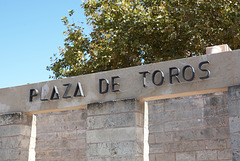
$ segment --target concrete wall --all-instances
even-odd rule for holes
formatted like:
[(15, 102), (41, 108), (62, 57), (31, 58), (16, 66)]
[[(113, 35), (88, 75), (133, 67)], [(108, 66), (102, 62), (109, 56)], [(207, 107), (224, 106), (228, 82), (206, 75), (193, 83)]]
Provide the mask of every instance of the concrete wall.
[[(239, 68), (240, 56), (240, 49), (232, 51), (194, 57), (150, 64), (122, 69), (103, 72), (56, 80), (25, 85), (23, 86), (0, 89), (0, 113), (25, 112), (34, 113), (45, 110), (49, 111), (58, 109), (63, 111), (71, 107), (84, 106), (93, 103), (106, 102), (114, 100), (118, 101), (119, 100), (135, 98), (138, 99), (158, 99), (163, 96), (174, 94), (179, 94), (188, 92), (190, 95), (194, 93), (198, 94), (199, 92), (212, 89), (225, 88), (240, 84), (240, 72)], [(191, 81), (187, 81), (183, 79), (182, 69), (187, 65), (191, 65), (195, 71), (195, 78)], [(159, 86), (153, 84), (152, 79), (153, 71), (160, 70), (165, 74), (165, 78), (163, 84)], [(99, 94), (99, 79), (104, 79), (108, 79), (110, 83), (108, 92), (103, 94)], [(179, 78), (180, 84), (174, 77), (171, 85), (169, 77), (169, 68), (176, 67), (180, 68)], [(204, 61), (209, 61), (209, 64), (205, 64), (201, 67), (204, 69), (208, 69), (211, 73), (210, 77), (206, 79), (199, 79), (203, 76), (206, 76), (206, 72), (199, 70), (199, 63)], [(73, 97), (78, 82), (80, 82), (85, 97)], [(60, 97), (56, 100), (49, 100), (55, 85), (57, 87)], [(120, 92), (112, 92), (112, 83), (111, 78), (118, 75), (121, 78), (115, 79), (115, 83), (120, 84), (115, 86), (115, 89), (120, 89)], [(34, 96), (32, 102), (29, 101), (29, 95), (30, 89), (37, 89), (40, 93), (36, 96)], [(63, 98), (66, 88), (65, 84), (72, 83), (72, 85), (67, 95), (72, 97), (70, 98)], [(146, 74), (145, 87), (143, 85), (143, 75), (138, 72), (149, 71), (149, 74)], [(191, 78), (191, 70), (187, 69), (186, 72), (186, 77)], [(160, 76), (159, 72), (156, 77)], [(156, 78), (156, 82), (160, 81)], [(42, 99), (48, 99), (43, 101)]]

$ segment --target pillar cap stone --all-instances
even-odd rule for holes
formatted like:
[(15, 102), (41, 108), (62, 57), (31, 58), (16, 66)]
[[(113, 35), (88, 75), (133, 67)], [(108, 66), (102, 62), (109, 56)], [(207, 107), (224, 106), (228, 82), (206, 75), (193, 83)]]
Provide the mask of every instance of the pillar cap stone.
[(226, 44), (221, 44), (223, 45), (219, 45), (211, 46), (206, 48), (206, 54), (211, 54), (224, 52), (228, 51), (232, 51), (230, 47)]

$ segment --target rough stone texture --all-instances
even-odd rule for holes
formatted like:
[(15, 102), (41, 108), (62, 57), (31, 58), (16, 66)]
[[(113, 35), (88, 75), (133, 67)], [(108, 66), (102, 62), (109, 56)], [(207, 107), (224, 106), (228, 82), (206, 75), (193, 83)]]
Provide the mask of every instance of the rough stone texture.
[(233, 161), (239, 161), (240, 159), (240, 86), (231, 86), (233, 87), (229, 87), (228, 97), (229, 113), (230, 134), (231, 136), (231, 145), (233, 156)]
[(112, 101), (104, 103), (97, 103), (88, 105), (87, 131), (87, 159), (90, 161), (120, 161), (124, 160), (129, 161), (143, 161), (143, 106), (137, 100), (133, 99), (117, 101)]
[(11, 114), (6, 114), (0, 115), (0, 160), (3, 161), (8, 161), (12, 160), (17, 161), (24, 161), (28, 160), (31, 132), (31, 124), (32, 118), (28, 116), (21, 113), (13, 113)]
[(36, 115), (37, 123), (36, 154), (36, 161), (44, 160), (51, 161), (86, 161), (86, 121), (87, 115), (86, 108), (82, 110), (78, 110), (58, 112), (51, 113), (41, 114)]
[[(239, 161), (240, 137), (240, 116), (238, 112), (239, 106), (240, 86), (230, 87), (228, 92), (223, 92), (185, 97), (160, 100), (152, 101), (148, 103), (149, 155), (149, 161)], [(143, 104), (133, 98), (126, 100), (89, 104), (87, 109), (57, 112), (36, 115), (37, 121), (36, 156), (36, 161), (44, 160), (53, 161), (116, 161), (143, 161), (143, 153), (144, 149), (143, 144), (144, 137), (143, 127), (144, 117)], [(21, 113), (14, 113), (0, 115), (0, 161), (16, 160), (23, 161), (28, 160), (31, 129), (31, 118)]]
[(150, 149), (149, 154), (150, 161), (211, 161), (209, 160), (218, 161), (232, 160), (231, 149), (229, 145), (230, 134), (229, 130), (228, 107), (226, 99), (226, 92), (220, 92), (218, 93), (192, 96), (152, 101), (148, 103), (149, 119), (149, 145)]

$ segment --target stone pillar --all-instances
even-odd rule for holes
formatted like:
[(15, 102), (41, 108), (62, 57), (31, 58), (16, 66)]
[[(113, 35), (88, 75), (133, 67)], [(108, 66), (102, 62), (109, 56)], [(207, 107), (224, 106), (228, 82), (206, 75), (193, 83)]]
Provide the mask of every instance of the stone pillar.
[(36, 153), (36, 161), (86, 161), (86, 129), (87, 109), (80, 109), (76, 110), (64, 111), (36, 114), (37, 123), (36, 126), (37, 130), (36, 147), (35, 149)]
[[(25, 161), (29, 160), (30, 155), (29, 151), (31, 151), (31, 154), (35, 154), (32, 151), (34, 147), (30, 146), (31, 134), (32, 119), (33, 117), (25, 115), (26, 114), (20, 113), (14, 113), (10, 114), (1, 114), (0, 117), (0, 160), (3, 161), (7, 161), (11, 160), (18, 161)], [(36, 156), (31, 156), (31, 161), (35, 161), (34, 157)]]
[(143, 138), (144, 133), (143, 126), (144, 122), (143, 115), (143, 105), (135, 99), (127, 99), (129, 100), (116, 101), (112, 101), (104, 103), (99, 103), (89, 104), (87, 110), (88, 114), (87, 123), (87, 157), (88, 161), (123, 161), (121, 160), (130, 161), (143, 161)]
[(229, 113), (229, 117), (230, 131), (231, 141), (232, 155), (233, 161), (239, 161), (240, 159), (240, 84), (239, 86), (235, 86), (229, 87), (228, 94), (228, 99)]

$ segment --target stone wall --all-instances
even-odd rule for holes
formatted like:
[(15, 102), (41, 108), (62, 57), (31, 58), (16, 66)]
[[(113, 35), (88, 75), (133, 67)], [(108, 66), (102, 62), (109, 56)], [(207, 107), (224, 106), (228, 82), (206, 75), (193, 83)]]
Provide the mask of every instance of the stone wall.
[(95, 161), (111, 160), (118, 161), (124, 160), (131, 161), (143, 161), (143, 107), (139, 102), (134, 99), (118, 101), (112, 101), (104, 103), (89, 104), (87, 109), (39, 114), (36, 115), (37, 120), (36, 157), (36, 161), (44, 160), (51, 161), (86, 161), (84, 160)]
[[(87, 109), (59, 112), (40, 114), (36, 115), (37, 121), (36, 160), (54, 160), (58, 161), (69, 160), (84, 160), (94, 161), (113, 160), (142, 161), (144, 148), (143, 141), (144, 111), (142, 103), (134, 99), (119, 101), (113, 101), (88, 105)], [(149, 146), (149, 161), (206, 161), (210, 160), (217, 161), (228, 161), (232, 160), (231, 137), (234, 138), (234, 142), (235, 152), (233, 158), (238, 156), (239, 142), (239, 133), (236, 129), (239, 117), (237, 116), (229, 118), (227, 100), (229, 97), (227, 92), (219, 92), (217, 93), (192, 96), (159, 100), (148, 102), (148, 124), (149, 136), (148, 140)], [(238, 107), (234, 108), (232, 113), (236, 114)], [(235, 123), (230, 123), (231, 131), (231, 135), (229, 128), (229, 120)]]
[(231, 144), (233, 157), (233, 161), (239, 161), (240, 159), (240, 86), (232, 86), (234, 87), (229, 87), (228, 99), (229, 111), (229, 119), (231, 138)]
[(226, 100), (226, 92), (222, 93), (218, 93), (185, 97), (161, 100), (149, 102), (149, 131), (150, 161), (207, 161), (211, 160), (218, 161), (228, 161), (232, 160), (231, 143), (230, 139), (229, 124), (228, 108)]
[(143, 106), (137, 100), (133, 99), (118, 101), (113, 101), (104, 103), (100, 103), (92, 104), (88, 105), (87, 131), (87, 137), (88, 151), (87, 155), (88, 157), (88, 161), (143, 161)]
[[(240, 86), (233, 87), (229, 87), (229, 91), (216, 93), (183, 97), (158, 100), (148, 102), (147, 110), (144, 111), (143, 103), (135, 99), (90, 104), (84, 109), (36, 114), (36, 138), (34, 138), (34, 117), (28, 116), (22, 113), (4, 114), (0, 116), (0, 160), (5, 161), (14, 160), (23, 161), (27, 160), (46, 161), (116, 161), (148, 161), (148, 156), (143, 159), (144, 152), (148, 148), (144, 149), (144, 127), (148, 127), (149, 133), (148, 141), (149, 147), (149, 161), (156, 161), (239, 161), (240, 138), (239, 136), (240, 108)], [(148, 122), (144, 122), (144, 117), (148, 118)], [(144, 116), (144, 112), (148, 112), (148, 116)], [(34, 141), (30, 142), (35, 139), (36, 143), (36, 148)]]
[(86, 152), (87, 148), (86, 141), (86, 120), (87, 116), (86, 109), (82, 109), (84, 110), (79, 110), (67, 111), (48, 113), (40, 114), (36, 115), (37, 125), (36, 124), (37, 129), (36, 148), (36, 161), (86, 161)]
[(11, 113), (13, 114), (8, 114), (0, 115), (0, 160), (3, 161), (24, 161), (28, 160), (29, 154), (29, 149), (30, 145), (32, 117), (30, 117), (21, 113)]

